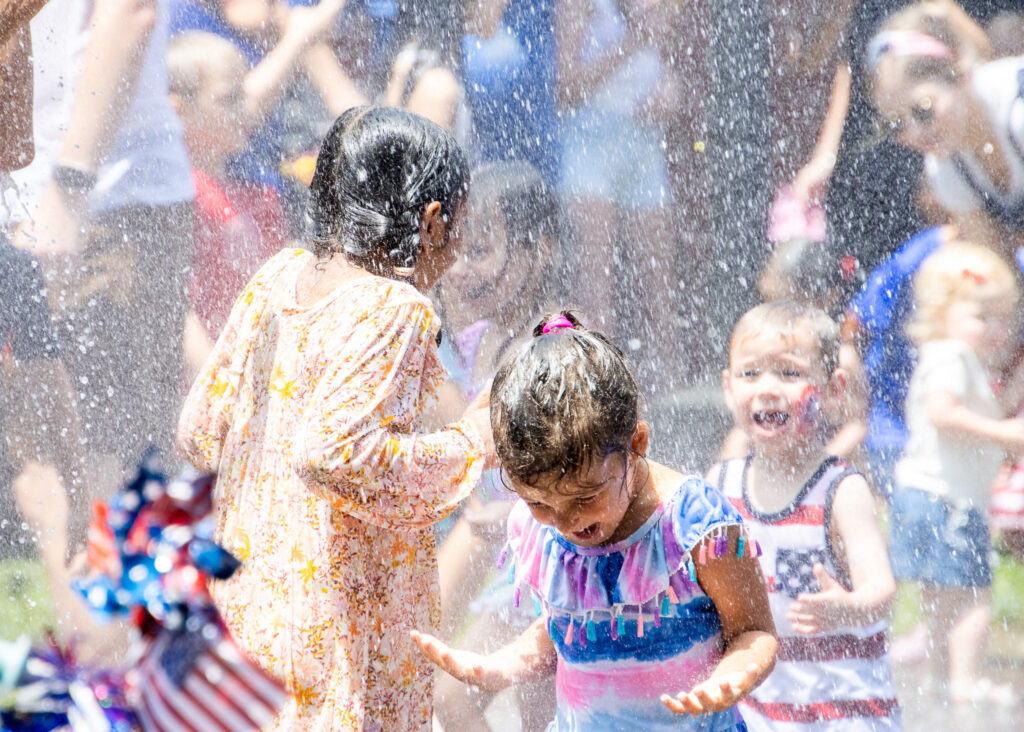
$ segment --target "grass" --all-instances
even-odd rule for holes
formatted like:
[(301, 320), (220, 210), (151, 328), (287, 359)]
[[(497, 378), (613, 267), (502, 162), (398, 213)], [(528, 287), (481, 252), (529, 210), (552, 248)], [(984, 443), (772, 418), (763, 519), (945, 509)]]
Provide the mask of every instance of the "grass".
[[(993, 564), (993, 576), (992, 635), (989, 645), (989, 653), (994, 655), (1024, 658), (1024, 567), (1019, 562), (999, 554)], [(906, 634), (917, 625), (921, 612), (921, 597), (917, 587), (909, 583), (899, 585), (895, 601), (891, 627), (894, 635)]]
[(47, 584), (45, 570), (41, 562), (34, 560), (21, 559), (0, 561), (0, 640), (14, 640), (25, 633), (36, 638), (44, 629), (53, 625), (54, 617)]

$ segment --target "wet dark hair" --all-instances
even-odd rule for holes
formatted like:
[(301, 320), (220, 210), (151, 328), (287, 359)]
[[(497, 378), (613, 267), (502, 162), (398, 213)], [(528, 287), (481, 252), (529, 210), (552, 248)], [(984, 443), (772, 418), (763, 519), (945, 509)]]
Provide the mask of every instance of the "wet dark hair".
[(366, 257), (377, 252), (385, 254), (393, 267), (414, 267), (418, 252), (421, 219), (424, 208), (433, 201), (440, 202), (442, 215), (450, 222), (468, 190), (469, 170), (464, 154), (453, 138), (438, 125), (407, 111), (393, 108), (364, 106), (348, 110), (335, 121), (323, 142), (310, 188), (311, 196), (308, 208), (314, 252), (319, 257), (342, 251), (356, 257)]
[(556, 249), (561, 232), (559, 203), (556, 193), (535, 167), (528, 163), (516, 161), (506, 161), (487, 164), (473, 171), (473, 185), (469, 199), (470, 209), (489, 211), (495, 208), (502, 213), (509, 248), (530, 251), (537, 248), (545, 236)]
[[(508, 476), (528, 485), (536, 485), (541, 476), (554, 474), (551, 486), (556, 489), (563, 479), (578, 476), (588, 469), (593, 459), (601, 459), (614, 452), (628, 453), (639, 418), (639, 389), (622, 352), (601, 333), (586, 329), (571, 310), (544, 317), (533, 330), (533, 338), (509, 354), (498, 369), (491, 389), (490, 415), (496, 451)], [(557, 327), (543, 334), (544, 325), (561, 315), (574, 327)]]

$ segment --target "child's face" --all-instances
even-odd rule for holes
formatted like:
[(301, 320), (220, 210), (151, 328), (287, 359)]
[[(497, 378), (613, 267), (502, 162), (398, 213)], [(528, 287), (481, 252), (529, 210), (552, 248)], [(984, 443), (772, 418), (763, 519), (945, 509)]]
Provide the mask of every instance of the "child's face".
[(965, 134), (965, 121), (964, 112), (967, 106), (960, 97), (958, 86), (931, 81), (916, 83), (886, 84), (880, 79), (876, 94), (876, 101), (881, 115), (896, 125), (898, 141), (905, 146), (923, 154), (948, 156), (961, 148)]
[(629, 512), (636, 494), (633, 485), (636, 459), (621, 452), (609, 454), (604, 460), (594, 459), (584, 474), (559, 481), (556, 485), (542, 478), (535, 487), (511, 479), (513, 488), (529, 507), (534, 518), (540, 523), (552, 527), (572, 543), (581, 546), (599, 546), (611, 542)]
[(723, 372), (723, 387), (727, 404), (738, 427), (749, 437), (756, 448), (769, 452), (784, 452), (807, 443), (815, 437), (821, 401), (830, 385), (821, 362), (820, 349), (809, 334), (798, 332), (784, 334), (769, 331), (739, 334), (732, 345), (729, 368)]
[(220, 158), (239, 152), (246, 143), (248, 136), (244, 88), (245, 69), (243, 63), (229, 67), (211, 65), (206, 71), (206, 78), (193, 101), (183, 105), (180, 116), (187, 135), (193, 140), (193, 146), (199, 145), (205, 154)]
[(504, 214), (495, 207), (473, 207), (469, 212), (462, 254), (453, 265), (444, 282), (446, 296), (473, 318), (493, 318), (511, 305), (519, 303), (524, 307), (530, 307), (531, 303), (526, 291), (533, 258), (541, 254), (524, 251), (511, 252)]
[(1014, 304), (1014, 300), (1011, 294), (993, 290), (986, 292), (980, 289), (976, 296), (960, 298), (951, 303), (945, 312), (945, 334), (947, 338), (961, 341), (970, 346), (980, 360), (987, 365), (995, 364), (1003, 353), (1009, 340)]

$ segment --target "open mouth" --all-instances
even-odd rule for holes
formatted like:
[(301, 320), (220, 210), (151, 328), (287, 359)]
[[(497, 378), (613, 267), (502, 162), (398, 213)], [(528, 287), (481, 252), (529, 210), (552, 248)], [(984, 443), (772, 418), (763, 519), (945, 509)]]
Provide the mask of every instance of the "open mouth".
[(579, 541), (589, 541), (594, 539), (600, 532), (600, 524), (595, 522), (595, 523), (579, 531), (572, 532), (573, 538)]
[(753, 420), (755, 424), (763, 429), (771, 431), (779, 429), (786, 425), (790, 415), (786, 412), (770, 410), (761, 410), (753, 413)]

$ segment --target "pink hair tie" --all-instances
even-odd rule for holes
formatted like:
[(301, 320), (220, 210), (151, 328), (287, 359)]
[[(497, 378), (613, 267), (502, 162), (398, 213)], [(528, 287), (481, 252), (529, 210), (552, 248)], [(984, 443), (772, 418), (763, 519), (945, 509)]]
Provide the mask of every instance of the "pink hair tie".
[(868, 44), (867, 57), (868, 64), (872, 68), (876, 67), (884, 55), (929, 57), (938, 58), (954, 58), (954, 53), (950, 47), (935, 37), (914, 30), (888, 30), (879, 32)]
[(573, 329), (574, 327), (571, 321), (563, 315), (559, 315), (546, 322), (542, 328), (542, 334), (546, 335), (553, 330), (560, 328), (566, 328)]

